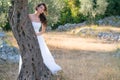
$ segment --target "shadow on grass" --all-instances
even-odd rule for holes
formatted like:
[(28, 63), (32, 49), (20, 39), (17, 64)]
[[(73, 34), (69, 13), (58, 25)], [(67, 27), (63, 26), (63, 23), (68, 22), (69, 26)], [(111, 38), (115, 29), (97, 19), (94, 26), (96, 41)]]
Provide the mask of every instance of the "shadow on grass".
[[(66, 80), (119, 80), (120, 78), (120, 58), (118, 58), (115, 56), (113, 55), (118, 54), (115, 52), (119, 52), (117, 50), (115, 51), (110, 52), (94, 51), (77, 50), (73, 50), (57, 48), (50, 47), (50, 49), (52, 53), (55, 58), (56, 62), (62, 66), (64, 75), (66, 78), (67, 76)], [(70, 79), (67, 79), (68, 78)]]

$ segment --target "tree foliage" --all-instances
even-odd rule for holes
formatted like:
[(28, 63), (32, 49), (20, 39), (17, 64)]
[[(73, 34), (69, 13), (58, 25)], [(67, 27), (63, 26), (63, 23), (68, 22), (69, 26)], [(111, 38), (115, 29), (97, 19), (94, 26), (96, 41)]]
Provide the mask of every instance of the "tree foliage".
[(118, 15), (120, 15), (120, 0), (107, 0), (108, 4), (107, 9), (105, 12), (105, 16)]
[(30, 13), (33, 13), (35, 9), (35, 6), (40, 3), (43, 2), (45, 2), (47, 4), (48, 10), (48, 15), (47, 16), (49, 26), (50, 25), (54, 25), (52, 24), (57, 22), (59, 17), (60, 17), (60, 12), (62, 9), (64, 5), (64, 4), (63, 0), (29, 0), (29, 9)]
[[(86, 20), (91, 20), (95, 21), (94, 20), (102, 18), (107, 16), (116, 15), (120, 15), (120, 0), (28, 0), (29, 2), (29, 13), (33, 13), (34, 11), (35, 6), (39, 3), (41, 2), (45, 2), (47, 4), (48, 10), (48, 16), (47, 14), (48, 24), (50, 27), (51, 25), (54, 30), (57, 26), (62, 24), (62, 25), (66, 23), (79, 23)], [(9, 29), (9, 26), (7, 18), (8, 8), (10, 6), (10, 2), (9, 1), (11, 0), (0, 0), (0, 19), (1, 19), (0, 23), (0, 27), (4, 28), (5, 30)]]
[(8, 9), (11, 4), (10, 5), (10, 0), (0, 0), (0, 20), (1, 18), (0, 23), (0, 27), (1, 27), (5, 30), (7, 30), (11, 28), (7, 25), (9, 25), (8, 20)]
[(80, 11), (83, 15), (88, 17), (88, 19), (93, 20), (97, 17), (96, 16), (104, 15), (108, 4), (109, 3), (105, 0), (80, 0), (81, 4), (80, 5)]

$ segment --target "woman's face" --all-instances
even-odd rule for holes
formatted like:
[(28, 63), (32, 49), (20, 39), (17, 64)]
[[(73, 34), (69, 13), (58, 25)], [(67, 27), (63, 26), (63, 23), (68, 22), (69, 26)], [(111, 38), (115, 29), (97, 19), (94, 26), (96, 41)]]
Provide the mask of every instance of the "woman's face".
[(42, 4), (41, 6), (37, 7), (37, 12), (41, 14), (42, 13), (44, 13), (45, 8)]

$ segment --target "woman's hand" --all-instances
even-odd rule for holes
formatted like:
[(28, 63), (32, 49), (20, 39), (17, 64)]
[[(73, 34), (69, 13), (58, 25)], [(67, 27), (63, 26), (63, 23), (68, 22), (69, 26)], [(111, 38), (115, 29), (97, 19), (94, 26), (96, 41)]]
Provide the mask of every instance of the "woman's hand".
[(42, 25), (42, 30), (39, 32), (35, 34), (38, 36), (39, 36), (43, 34), (44, 32), (45, 34), (46, 28), (46, 27), (43, 23)]
[(41, 32), (36, 33), (37, 36), (40, 36), (41, 34)]

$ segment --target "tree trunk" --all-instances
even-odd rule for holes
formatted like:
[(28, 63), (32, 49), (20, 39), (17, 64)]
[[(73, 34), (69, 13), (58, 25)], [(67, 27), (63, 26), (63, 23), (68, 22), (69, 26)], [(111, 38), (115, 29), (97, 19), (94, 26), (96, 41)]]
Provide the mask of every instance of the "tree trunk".
[(12, 5), (9, 10), (9, 19), (10, 25), (12, 29), (12, 31), (17, 42), (20, 50), (21, 52), (22, 62), (23, 62), (21, 70), (19, 76), (18, 75), (18, 80), (51, 80), (52, 73), (51, 75), (51, 73), (44, 64), (43, 61), (41, 54), (41, 53), (37, 39), (37, 37), (34, 30), (32, 26), (32, 24), (29, 18), (28, 13), (28, 0), (13, 0), (11, 1)]

